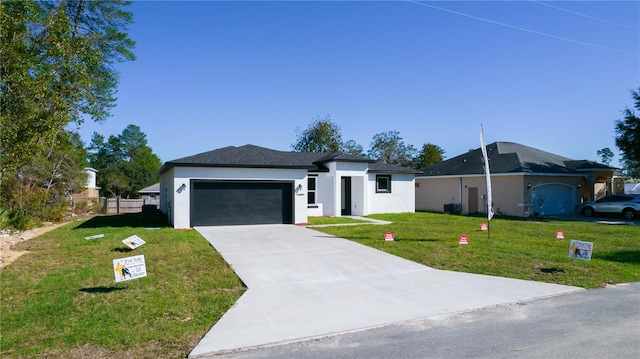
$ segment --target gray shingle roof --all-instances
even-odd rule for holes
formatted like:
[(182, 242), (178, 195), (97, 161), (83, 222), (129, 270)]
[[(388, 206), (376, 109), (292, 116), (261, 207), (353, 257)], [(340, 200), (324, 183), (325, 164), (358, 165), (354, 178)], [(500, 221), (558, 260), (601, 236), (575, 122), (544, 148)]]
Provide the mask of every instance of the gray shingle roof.
[[(495, 142), (486, 146), (489, 160), (489, 166), (492, 174), (503, 173), (534, 173), (565, 174), (580, 173), (585, 170), (594, 168), (611, 169), (611, 167), (591, 161), (582, 160), (578, 161), (512, 142)], [(439, 163), (422, 169), (423, 176), (470, 175), (484, 174), (484, 164), (481, 149), (479, 148)]]
[(382, 162), (376, 162), (369, 164), (369, 173), (394, 173), (417, 174), (421, 174), (422, 172), (414, 169), (405, 167), (395, 164), (389, 164)]
[[(334, 161), (345, 162), (357, 162), (368, 163), (375, 168), (383, 169), (380, 165), (376, 165), (374, 161), (362, 156), (339, 153), (326, 153), (279, 151), (252, 145), (246, 145), (239, 147), (230, 146), (166, 162), (159, 171), (160, 175), (173, 167), (233, 167), (256, 168), (277, 168), (306, 169), (312, 171), (327, 171), (323, 164)], [(395, 165), (386, 165), (384, 169), (388, 172), (403, 173), (420, 173), (414, 170)]]
[(160, 184), (158, 183), (156, 183), (152, 185), (144, 188), (138, 191), (138, 192), (143, 194), (148, 193), (159, 193), (160, 191)]

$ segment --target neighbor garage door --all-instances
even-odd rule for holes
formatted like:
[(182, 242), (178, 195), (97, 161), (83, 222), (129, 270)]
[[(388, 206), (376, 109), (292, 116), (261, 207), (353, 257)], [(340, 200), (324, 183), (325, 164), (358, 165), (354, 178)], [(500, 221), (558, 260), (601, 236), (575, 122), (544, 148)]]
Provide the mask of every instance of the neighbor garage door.
[(214, 181), (192, 181), (190, 214), (191, 226), (205, 226), (228, 225), (293, 223), (293, 183), (272, 181), (260, 182)]
[[(542, 185), (533, 189), (533, 199), (532, 204), (534, 212), (537, 212), (541, 215), (574, 214), (574, 205), (573, 188), (569, 186), (554, 184)], [(538, 204), (542, 204), (540, 208)]]

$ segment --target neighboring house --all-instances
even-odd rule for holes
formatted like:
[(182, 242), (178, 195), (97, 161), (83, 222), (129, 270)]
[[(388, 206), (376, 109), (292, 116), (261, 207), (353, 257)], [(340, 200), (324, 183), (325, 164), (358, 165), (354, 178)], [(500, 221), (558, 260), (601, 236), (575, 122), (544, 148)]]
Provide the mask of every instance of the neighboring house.
[(160, 201), (160, 185), (161, 184), (157, 183), (150, 186), (144, 188), (138, 191), (140, 194), (144, 204), (147, 205), (156, 205), (159, 209)]
[(72, 195), (74, 203), (86, 202), (91, 203), (89, 202), (97, 203), (99, 200), (99, 193), (100, 187), (96, 186), (97, 170), (93, 168), (89, 167), (85, 167), (82, 171), (86, 174), (87, 178), (86, 180), (86, 184), (83, 191), (79, 193)]
[(366, 215), (376, 213), (415, 212), (415, 176), (419, 171), (398, 166), (375, 162), (362, 156), (334, 153), (284, 152), (251, 145), (238, 147), (227, 147), (167, 162), (160, 168), (160, 208), (175, 228), (188, 228), (197, 226), (282, 223), (301, 224), (308, 222), (308, 216)]
[[(603, 164), (585, 160), (574, 160), (512, 142), (496, 142), (487, 146), (492, 187), (492, 204), (494, 212), (499, 214), (524, 217), (540, 215), (571, 214), (575, 213), (579, 204), (585, 201), (597, 199), (607, 194), (624, 192), (622, 179), (614, 175), (616, 169)], [(449, 211), (454, 208), (461, 213), (487, 213), (486, 186), (483, 158), (480, 148), (422, 169), (423, 174), (416, 177), (416, 211)]]

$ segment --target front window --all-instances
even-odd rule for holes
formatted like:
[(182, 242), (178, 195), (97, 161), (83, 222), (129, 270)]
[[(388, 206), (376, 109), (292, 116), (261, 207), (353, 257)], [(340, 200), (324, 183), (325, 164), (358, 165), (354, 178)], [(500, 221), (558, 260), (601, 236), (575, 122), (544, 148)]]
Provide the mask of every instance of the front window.
[(308, 188), (307, 193), (308, 204), (315, 204), (316, 202), (316, 184), (317, 178), (315, 177), (308, 177), (308, 181), (307, 188)]
[(391, 175), (377, 175), (376, 178), (376, 193), (391, 193)]

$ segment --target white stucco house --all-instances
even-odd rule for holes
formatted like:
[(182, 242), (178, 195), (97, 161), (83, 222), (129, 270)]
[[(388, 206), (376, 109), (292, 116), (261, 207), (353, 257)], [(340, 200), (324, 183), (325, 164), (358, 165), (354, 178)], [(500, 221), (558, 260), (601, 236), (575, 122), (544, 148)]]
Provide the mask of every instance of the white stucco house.
[(364, 157), (339, 153), (319, 153), (279, 151), (251, 145), (239, 147), (230, 146), (166, 162), (159, 171), (160, 179), (160, 210), (167, 215), (170, 223), (175, 228), (190, 228), (196, 226), (285, 223), (290, 224), (306, 224), (309, 216), (368, 215), (378, 213), (415, 212), (415, 175), (421, 172), (409, 168), (373, 161)]

